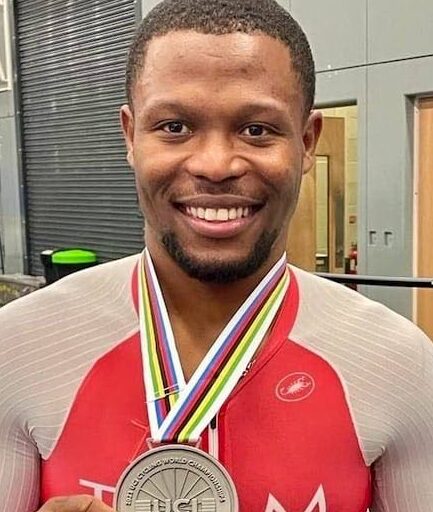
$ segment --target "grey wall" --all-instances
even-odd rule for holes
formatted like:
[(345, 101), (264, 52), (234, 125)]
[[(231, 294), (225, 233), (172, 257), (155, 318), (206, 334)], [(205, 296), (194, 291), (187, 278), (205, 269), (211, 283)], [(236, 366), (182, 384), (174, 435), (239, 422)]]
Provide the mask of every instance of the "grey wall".
[[(24, 220), (22, 198), (22, 185), (20, 175), (19, 148), (18, 150), (16, 107), (14, 93), (16, 75), (12, 77), (12, 90), (0, 91), (0, 235), (5, 254), (5, 273), (12, 273), (23, 272), (25, 267)], [(12, 0), (9, 1), (10, 27), (12, 32)], [(11, 32), (11, 46), (13, 47), (13, 36)]]
[[(305, 29), (310, 39), (316, 60), (318, 85), (317, 106), (322, 106), (357, 102), (359, 109), (359, 171), (360, 175), (359, 214), (360, 271), (372, 275), (413, 276), (412, 250), (413, 226), (413, 140), (414, 134), (413, 117), (415, 96), (433, 95), (433, 2), (429, 0), (362, 0), (291, 0), (291, 12)], [(409, 318), (412, 313), (412, 291), (399, 289), (369, 288), (364, 291), (370, 296), (385, 303)]]
[[(360, 271), (371, 274), (411, 276), (412, 272), (412, 206), (413, 158), (412, 151), (413, 129), (413, 104), (415, 96), (433, 94), (433, 31), (430, 26), (433, 15), (433, 2), (428, 0), (311, 0), (279, 0), (291, 12), (304, 28), (311, 42), (317, 65), (317, 106), (326, 106), (357, 103), (359, 110), (359, 219)], [(13, 98), (12, 93), (0, 93), (0, 206), (4, 243), (6, 247), (8, 271), (20, 270), (24, 261), (23, 222)], [(367, 288), (366, 293), (410, 317), (411, 313), (411, 291)], [(144, 16), (159, 0), (139, 0)], [(391, 233), (386, 244), (385, 232)]]
[(21, 185), (19, 177), (19, 171), (16, 136), (16, 121), (13, 113), (8, 116), (8, 108), (11, 102), (6, 92), (0, 92), (0, 228), (1, 240), (5, 255), (5, 273), (23, 272), (24, 266), (23, 218), (21, 204)]
[[(310, 41), (315, 59), (317, 71), (321, 71), (362, 65), (366, 63), (368, 41), (367, 36), (367, 0), (291, 0), (291, 13), (299, 22), (304, 29)], [(383, 0), (375, 0), (380, 3)]]
[(327, 70), (382, 63), (391, 60), (396, 60), (433, 55), (433, 33), (432, 29), (433, 7), (431, 0), (416, 0), (409, 2), (402, 0), (296, 0), (288, 1), (280, 0), (280, 4), (288, 8), (304, 29), (310, 39), (318, 71), (322, 72)]

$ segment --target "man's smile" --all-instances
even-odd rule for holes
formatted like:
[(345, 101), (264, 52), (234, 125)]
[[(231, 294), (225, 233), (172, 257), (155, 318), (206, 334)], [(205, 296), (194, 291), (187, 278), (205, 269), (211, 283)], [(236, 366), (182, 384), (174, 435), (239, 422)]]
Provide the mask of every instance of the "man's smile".
[(307, 170), (309, 160), (304, 157), (315, 136), (303, 137), (307, 125), (309, 135), (312, 129), (305, 121), (305, 101), (298, 76), (293, 71), (290, 53), (282, 42), (263, 34), (254, 35), (234, 33), (219, 35), (176, 31), (153, 39), (146, 54), (146, 66), (140, 71), (134, 91), (135, 114), (126, 108), (122, 117), (129, 144), (129, 163), (134, 168), (140, 203), (146, 222), (146, 245), (152, 251), (162, 250), (190, 276), (205, 282), (227, 283), (253, 275), (265, 262), (268, 267), (282, 255), (286, 245), (285, 231), (297, 200), (302, 173)]
[(178, 199), (173, 203), (176, 208), (182, 215), (183, 219), (192, 230), (198, 234), (210, 238), (230, 238), (239, 234), (247, 228), (252, 222), (255, 216), (264, 206), (264, 201), (244, 196), (236, 195), (210, 195), (195, 195)]
[(251, 207), (233, 207), (229, 209), (225, 208), (217, 208), (200, 207), (196, 208), (192, 206), (186, 206), (186, 214), (190, 216), (211, 222), (223, 222), (249, 217), (253, 211)]

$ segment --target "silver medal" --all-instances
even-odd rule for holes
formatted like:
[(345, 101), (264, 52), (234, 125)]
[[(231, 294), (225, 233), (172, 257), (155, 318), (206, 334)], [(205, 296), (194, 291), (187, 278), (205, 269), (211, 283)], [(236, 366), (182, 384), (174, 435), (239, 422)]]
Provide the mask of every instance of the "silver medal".
[(199, 449), (184, 445), (166, 445), (149, 451), (133, 462), (122, 475), (116, 488), (114, 507), (119, 512), (238, 512), (238, 498), (233, 482), (224, 467), (215, 459)]

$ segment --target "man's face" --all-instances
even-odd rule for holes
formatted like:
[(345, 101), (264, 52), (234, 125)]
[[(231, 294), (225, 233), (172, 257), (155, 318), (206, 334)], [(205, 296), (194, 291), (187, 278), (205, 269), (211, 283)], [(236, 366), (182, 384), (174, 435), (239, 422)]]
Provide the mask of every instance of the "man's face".
[(305, 119), (304, 98), (297, 76), (292, 69), (289, 50), (279, 41), (261, 34), (251, 35), (240, 33), (215, 36), (183, 30), (155, 38), (149, 44), (144, 67), (133, 90), (133, 114), (126, 105), (122, 109), (122, 122), (128, 149), (128, 161), (135, 171), (139, 200), (146, 222), (146, 245), (150, 248), (163, 247), (190, 275), (207, 280), (222, 272), (221, 280), (235, 279), (252, 273), (273, 255), (280, 256), (284, 250), (288, 223), (296, 203), (302, 174), (312, 166), (315, 143), (320, 132), (321, 120), (317, 113)]

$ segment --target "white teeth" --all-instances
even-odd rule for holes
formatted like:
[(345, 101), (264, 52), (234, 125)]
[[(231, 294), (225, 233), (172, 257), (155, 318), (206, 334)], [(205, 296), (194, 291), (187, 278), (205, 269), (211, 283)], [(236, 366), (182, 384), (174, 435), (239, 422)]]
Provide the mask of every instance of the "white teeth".
[(218, 209), (217, 214), (217, 220), (220, 221), (227, 221), (229, 218), (229, 211), (226, 209)]
[(198, 207), (186, 206), (185, 208), (186, 214), (192, 217), (197, 218), (211, 222), (225, 222), (230, 220), (234, 220), (243, 218), (248, 217), (252, 214), (252, 207), (241, 207), (235, 208), (233, 207), (229, 209), (225, 208), (210, 208)]
[(217, 211), (216, 209), (206, 208), (205, 211), (205, 220), (208, 221), (215, 221), (217, 217)]
[(231, 220), (235, 220), (237, 217), (237, 212), (236, 208), (231, 208), (228, 213), (228, 218)]

